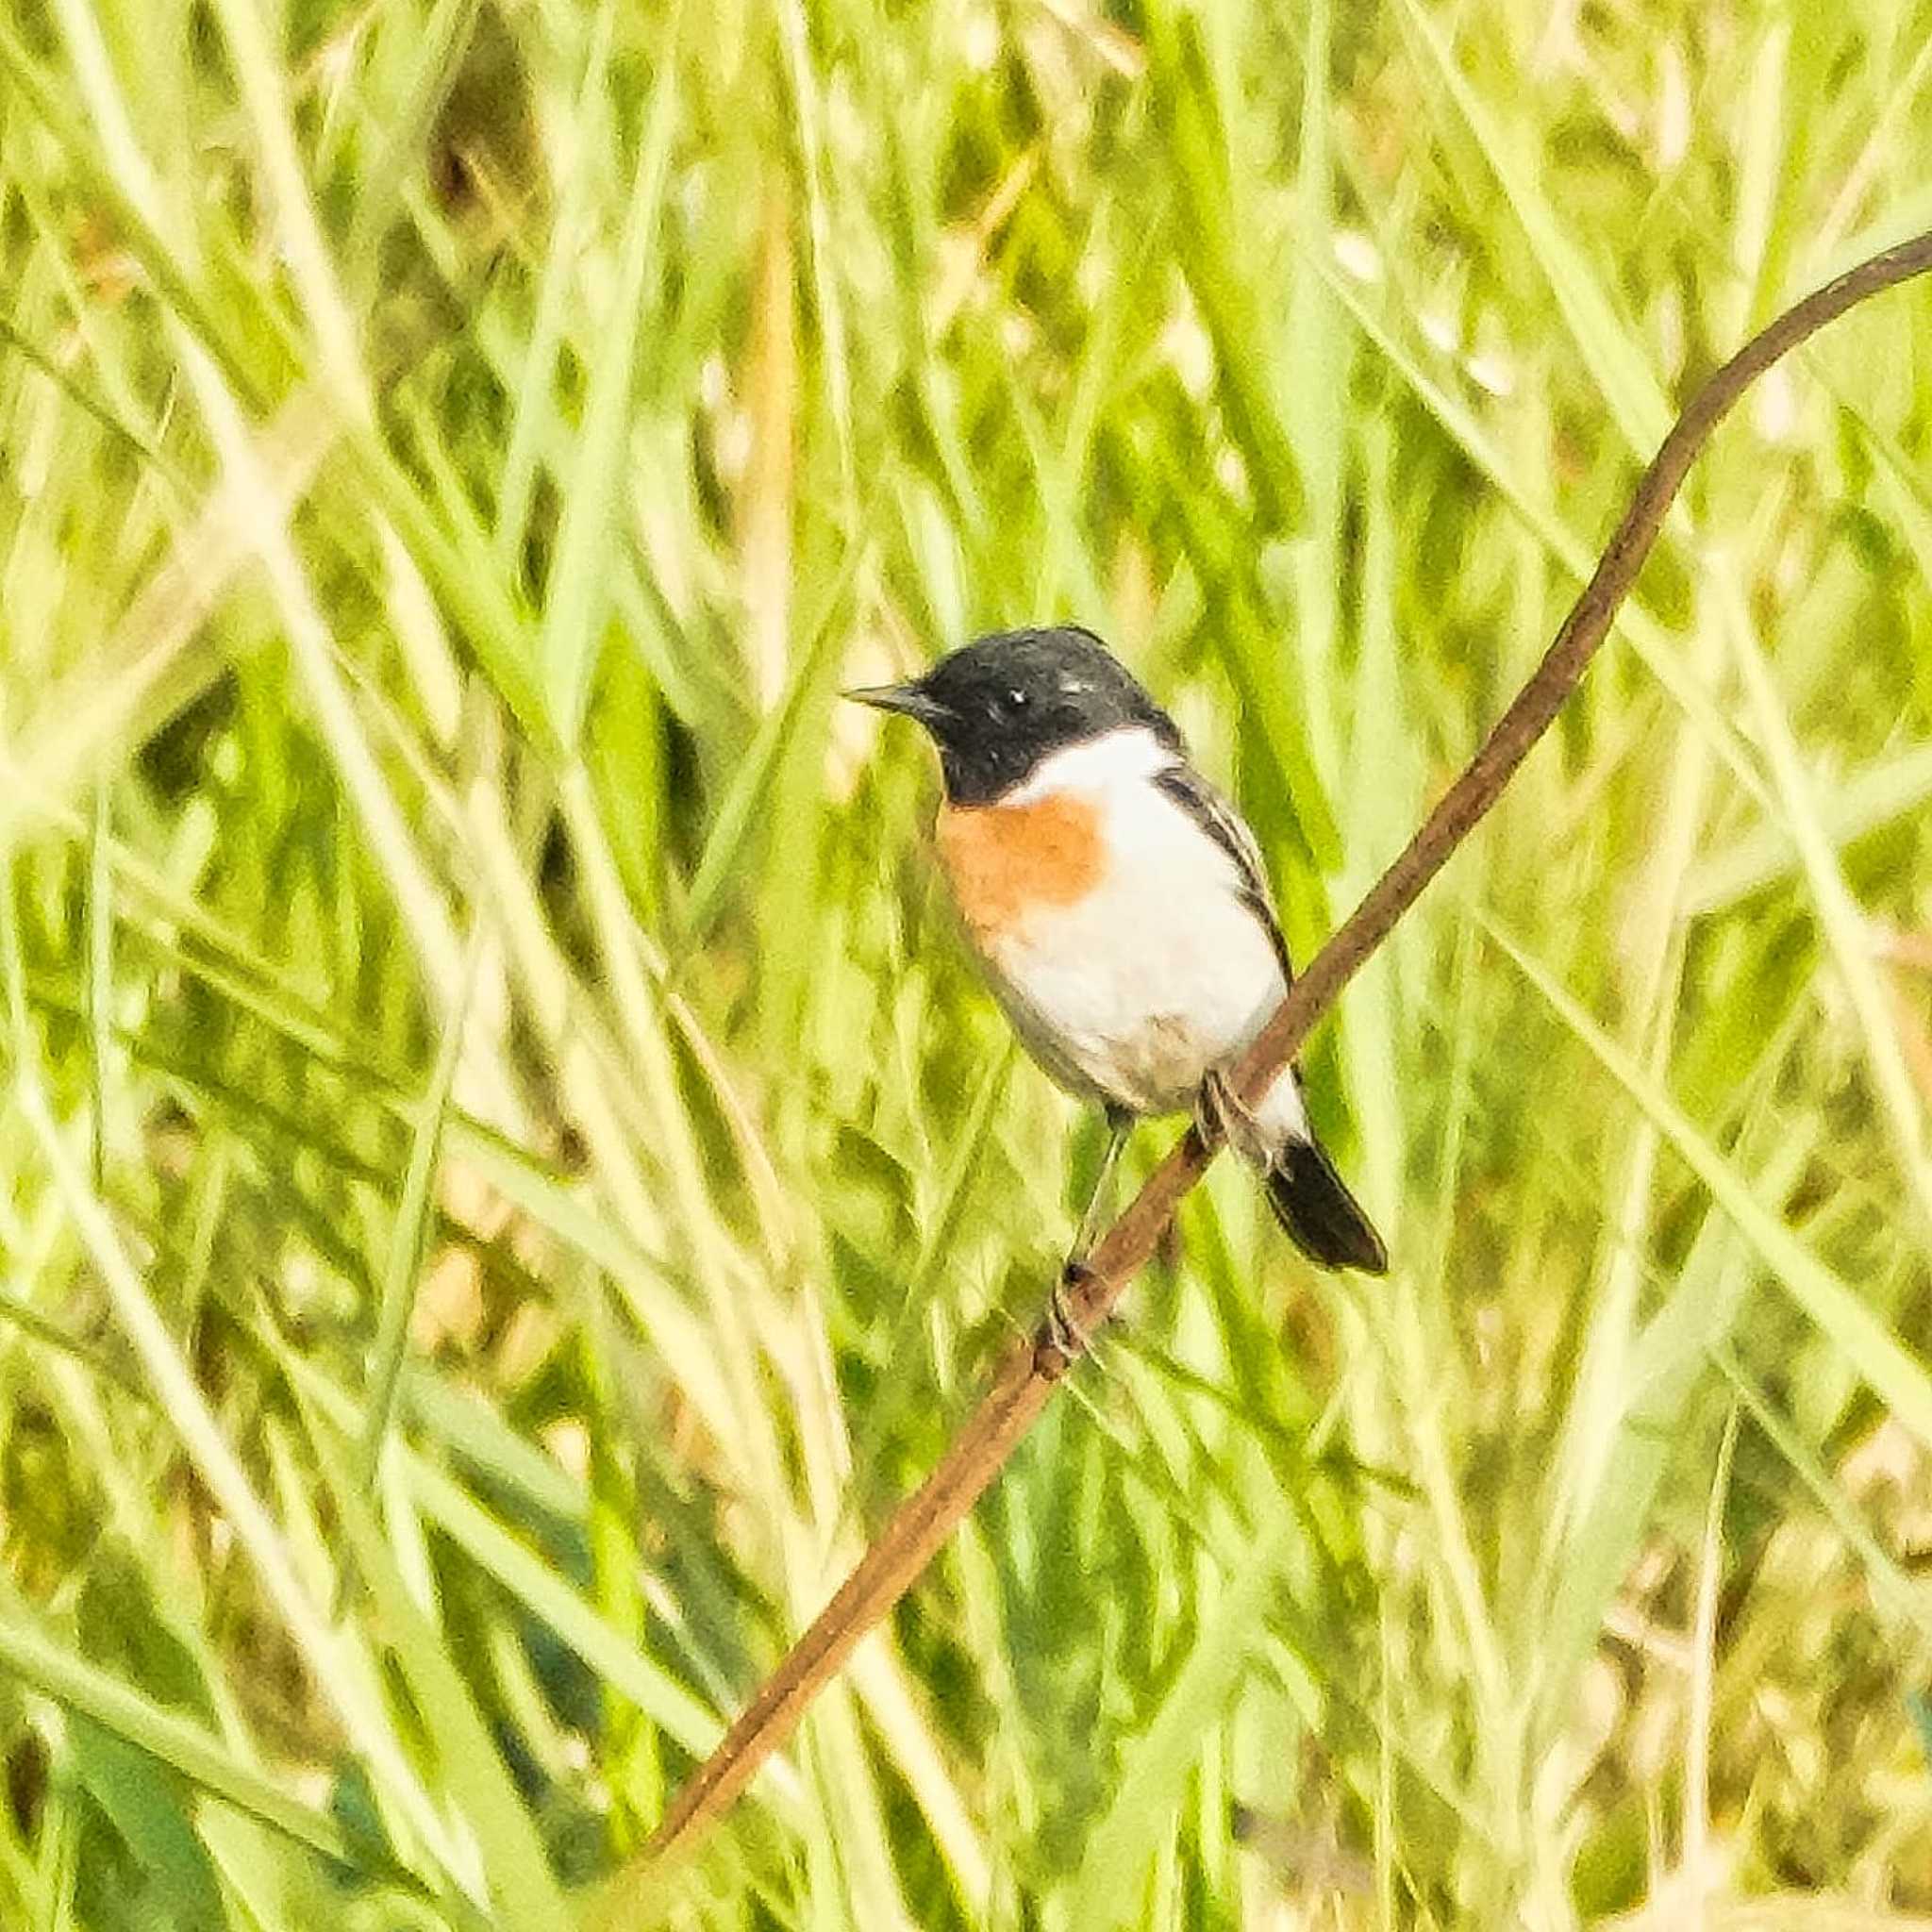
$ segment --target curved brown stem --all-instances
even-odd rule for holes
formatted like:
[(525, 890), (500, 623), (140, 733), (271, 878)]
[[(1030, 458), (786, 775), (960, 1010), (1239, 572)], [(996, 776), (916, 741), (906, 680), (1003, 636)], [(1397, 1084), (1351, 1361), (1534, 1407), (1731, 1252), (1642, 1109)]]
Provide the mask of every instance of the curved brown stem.
[[(1234, 1074), (1237, 1092), (1257, 1095), (1486, 812), (1576, 686), (1644, 561), (1687, 472), (1711, 433), (1755, 378), (1820, 328), (1869, 296), (1932, 269), (1932, 232), (1872, 257), (1797, 303), (1733, 356), (1694, 393), (1643, 475), (1598, 565), (1540, 665), (1407, 847), (1293, 986)], [(625, 1893), (649, 1863), (684, 1845), (728, 1807), (855, 1647), (907, 1591), (987, 1488), (1042, 1408), (1067, 1363), (1043, 1329), (1032, 1344), (1015, 1348), (999, 1366), (991, 1390), (925, 1483), (898, 1508), (878, 1539), (680, 1793), (637, 1864), (615, 1881)], [(1211, 1153), (1191, 1130), (1163, 1160), (1088, 1258), (1089, 1271), (1068, 1297), (1076, 1322), (1089, 1332), (1104, 1322), (1125, 1286), (1150, 1256), (1182, 1198), (1204, 1173)]]

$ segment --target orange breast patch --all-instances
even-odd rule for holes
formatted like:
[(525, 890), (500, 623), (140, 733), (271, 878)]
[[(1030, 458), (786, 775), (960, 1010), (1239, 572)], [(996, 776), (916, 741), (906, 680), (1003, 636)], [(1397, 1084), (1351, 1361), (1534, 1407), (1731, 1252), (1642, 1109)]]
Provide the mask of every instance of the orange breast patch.
[(1075, 905), (1098, 883), (1105, 866), (1098, 807), (1082, 794), (1068, 791), (1024, 803), (968, 808), (941, 806), (935, 830), (939, 857), (968, 928), (981, 944), (994, 942), (1037, 909)]

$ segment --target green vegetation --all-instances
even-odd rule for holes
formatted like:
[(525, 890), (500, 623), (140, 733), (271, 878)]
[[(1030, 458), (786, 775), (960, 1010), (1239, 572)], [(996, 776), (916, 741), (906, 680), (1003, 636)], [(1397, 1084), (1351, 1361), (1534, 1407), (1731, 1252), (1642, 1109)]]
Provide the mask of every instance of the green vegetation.
[[(566, 1926), (586, 1910), (1034, 1318), (1099, 1141), (1015, 1052), (952, 939), (921, 841), (934, 783), (922, 747), (834, 700), (995, 624), (1078, 616), (1120, 644), (1251, 813), (1304, 956), (1389, 859), (1542, 648), (1685, 387), (1795, 293), (1932, 219), (1932, 5), (1222, 5), (565, 4), (565, 0), (24, 0), (0, 20), (0, 1057), (1, 1923), (46, 1931)], [(1911, 288), (1864, 308), (1765, 383), (1710, 452), (1588, 687), (1472, 844), (1342, 1002), (1309, 1061), (1318, 1111), (1397, 1255), (1379, 1287), (1312, 1278), (1224, 1168), (976, 1517), (697, 1858), (621, 1896), (616, 1922), (699, 1926), (1291, 1926), (1841, 1925), (1932, 1908), (1929, 1539), (1932, 972), (1932, 296)]]

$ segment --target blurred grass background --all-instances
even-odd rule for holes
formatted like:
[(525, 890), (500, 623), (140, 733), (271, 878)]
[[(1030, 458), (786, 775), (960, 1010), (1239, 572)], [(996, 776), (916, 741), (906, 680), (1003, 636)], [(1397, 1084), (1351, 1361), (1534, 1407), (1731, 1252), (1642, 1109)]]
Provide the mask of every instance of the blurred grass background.
[[(964, 1415), (998, 1347), (1037, 1313), (1097, 1138), (1015, 1054), (953, 940), (921, 841), (934, 781), (922, 747), (833, 700), (993, 625), (1066, 616), (1101, 627), (1165, 700), (1258, 828), (1303, 957), (1388, 860), (1541, 651), (1685, 388), (1791, 296), (1932, 219), (1932, 7), (1920, 0), (1423, 4), (565, 4), (565, 0), (23, 0), (0, 21), (0, 1001), (9, 1098), (0, 1115), (0, 1922), (42, 1928), (563, 1927), (641, 1843), (675, 1788)], [(977, 1516), (692, 1866), (603, 1896), (606, 1924), (703, 1926), (1849, 1926), (1932, 1913), (1927, 1098), (1932, 1098), (1932, 514), (1927, 296), (1910, 289), (1862, 310), (1764, 384), (1709, 454), (1591, 683), (1484, 829), (1345, 999), (1310, 1058), (1318, 1109), (1396, 1252), (1386, 1285), (1314, 1279), (1219, 1168), (1158, 1268)]]

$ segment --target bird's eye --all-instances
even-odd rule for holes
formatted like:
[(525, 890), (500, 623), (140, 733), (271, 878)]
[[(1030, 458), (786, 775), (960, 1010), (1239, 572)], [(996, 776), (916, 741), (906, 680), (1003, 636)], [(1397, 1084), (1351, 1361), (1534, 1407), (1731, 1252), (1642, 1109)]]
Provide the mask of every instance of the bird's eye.
[(1024, 709), (1029, 702), (1029, 694), (1023, 689), (1012, 689), (1007, 693), (1010, 708), (1016, 710)]

